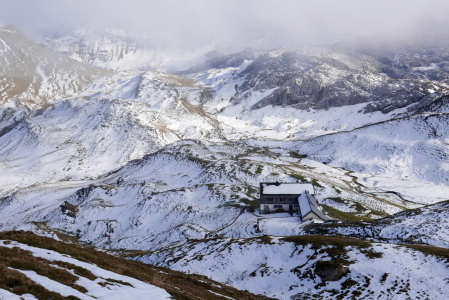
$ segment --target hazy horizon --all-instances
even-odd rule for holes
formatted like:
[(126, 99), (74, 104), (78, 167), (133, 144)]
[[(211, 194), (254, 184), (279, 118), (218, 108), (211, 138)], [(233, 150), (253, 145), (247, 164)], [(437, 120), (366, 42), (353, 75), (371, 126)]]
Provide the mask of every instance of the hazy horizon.
[(7, 1), (1, 0), (0, 25), (13, 24), (35, 41), (39, 41), (55, 33), (66, 34), (76, 29), (85, 28), (102, 31), (112, 26), (123, 28), (134, 34), (145, 34), (154, 43), (170, 43), (188, 47), (216, 42), (235, 48), (271, 48), (288, 45), (312, 45), (332, 43), (345, 40), (374, 36), (392, 40), (418, 40), (422, 38), (443, 39), (449, 35), (449, 21), (446, 17), (449, 11), (449, 2), (439, 0), (425, 1), (359, 1), (353, 0), (335, 1), (325, 0), (312, 2), (284, 0), (210, 1), (188, 0), (149, 1), (133, 0), (127, 2), (115, 0), (89, 0), (69, 1), (45, 0), (38, 1), (28, 0)]

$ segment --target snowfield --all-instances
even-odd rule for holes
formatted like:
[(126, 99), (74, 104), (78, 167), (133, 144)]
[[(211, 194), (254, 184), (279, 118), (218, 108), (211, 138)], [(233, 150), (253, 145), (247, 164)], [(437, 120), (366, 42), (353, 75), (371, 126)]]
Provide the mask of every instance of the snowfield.
[(281, 238), (273, 238), (269, 244), (258, 239), (248, 240), (219, 239), (201, 242), (192, 242), (182, 246), (134, 258), (147, 263), (168, 267), (188, 273), (199, 273), (226, 284), (255, 293), (259, 293), (279, 299), (301, 299), (306, 296), (324, 299), (334, 299), (339, 296), (343, 299), (350, 299), (355, 295), (359, 298), (375, 299), (379, 298), (398, 299), (416, 299), (420, 297), (432, 299), (449, 299), (445, 289), (448, 283), (449, 269), (446, 260), (433, 256), (427, 256), (420, 252), (404, 247), (387, 244), (374, 243), (369, 251), (380, 253), (377, 258), (370, 258), (357, 247), (347, 247), (348, 260), (352, 262), (349, 266), (349, 273), (336, 281), (328, 281), (324, 285), (313, 269), (318, 261), (332, 260), (323, 248), (313, 249), (313, 245), (298, 245), (292, 242), (285, 241)]
[[(359, 173), (394, 178), (429, 182), (448, 186), (449, 182), (449, 169), (447, 163), (449, 152), (447, 143), (449, 130), (449, 119), (447, 114), (436, 115), (419, 115), (380, 123), (347, 132), (332, 134), (298, 142), (291, 148), (300, 153), (306, 154), (312, 159), (327, 163), (332, 166), (352, 170)], [(419, 199), (412, 199), (419, 202)]]

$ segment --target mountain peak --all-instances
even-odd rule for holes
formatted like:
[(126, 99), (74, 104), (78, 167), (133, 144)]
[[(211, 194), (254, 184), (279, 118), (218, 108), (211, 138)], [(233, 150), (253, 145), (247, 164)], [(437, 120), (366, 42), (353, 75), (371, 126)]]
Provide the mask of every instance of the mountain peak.
[(1, 31), (10, 31), (15, 32), (19, 31), (20, 33), (20, 31), (15, 25), (11, 24), (6, 24), (8, 25), (5, 25), (1, 27), (0, 28)]
[[(60, 97), (65, 97), (73, 95), (89, 83), (94, 76), (104, 73), (104, 71), (99, 70), (67, 58), (60, 57), (41, 47), (31, 40), (14, 25), (8, 24), (0, 28), (0, 74), (2, 74), (3, 81), (0, 85), (0, 102), (6, 101), (12, 97), (26, 103), (37, 103), (44, 102)], [(56, 78), (65, 78), (64, 81), (54, 79)]]

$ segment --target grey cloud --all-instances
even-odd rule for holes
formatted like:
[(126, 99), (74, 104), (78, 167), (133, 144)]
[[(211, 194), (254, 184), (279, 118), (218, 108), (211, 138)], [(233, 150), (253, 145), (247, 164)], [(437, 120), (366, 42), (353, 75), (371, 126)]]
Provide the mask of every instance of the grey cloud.
[(287, 45), (330, 43), (352, 38), (372, 36), (382, 36), (393, 39), (402, 38), (418, 38), (424, 36), (447, 37), (449, 32), (449, 1), (435, 0), (422, 1), (410, 0), (385, 1), (347, 0), (336, 1), (326, 0), (308, 1), (296, 0), (211, 0), (167, 0), (161, 1), (127, 0), (80, 0), (76, 1), (50, 0), (1, 0), (0, 25), (10, 23), (14, 24), (36, 41), (57, 31), (68, 31), (85, 26), (101, 30), (111, 26), (120, 26), (137, 33), (145, 32), (156, 43), (177, 43), (192, 45), (211, 42), (215, 40), (237, 47), (273, 47)]

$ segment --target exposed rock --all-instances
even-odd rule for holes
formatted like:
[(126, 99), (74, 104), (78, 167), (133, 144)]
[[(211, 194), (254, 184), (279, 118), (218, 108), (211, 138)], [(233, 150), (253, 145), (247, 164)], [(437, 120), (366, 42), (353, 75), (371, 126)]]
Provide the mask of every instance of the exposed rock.
[(76, 216), (78, 212), (78, 207), (74, 205), (69, 203), (70, 202), (65, 201), (60, 207), (62, 212), (68, 216), (74, 218), (76, 218)]
[[(385, 113), (417, 103), (412, 109), (416, 109), (430, 103), (435, 99), (449, 93), (449, 87), (444, 80), (438, 81), (446, 76), (428, 76), (422, 74), (436, 68), (446, 75), (445, 62), (436, 65), (432, 62), (430, 67), (406, 67), (382, 56), (369, 55), (353, 50), (349, 51), (341, 48), (329, 47), (303, 47), (299, 48), (282, 48), (271, 51), (264, 51), (248, 50), (238, 53), (214, 58), (199, 66), (188, 70), (182, 73), (197, 73), (212, 69), (237, 68), (245, 62), (251, 63), (235, 75), (235, 80), (243, 80), (232, 100), (233, 104), (242, 103), (255, 92), (274, 89), (274, 91), (251, 106), (250, 110), (256, 110), (269, 105), (278, 106), (288, 106), (303, 110), (310, 109), (323, 109), (365, 103), (364, 113), (379, 111)], [(425, 60), (419, 65), (424, 65), (429, 62)]]
[(321, 278), (323, 282), (330, 281), (336, 281), (340, 279), (346, 274), (349, 272), (349, 267), (345, 266), (340, 263), (336, 263), (331, 261), (318, 261), (316, 264), (315, 270), (315, 274), (316, 274)]

